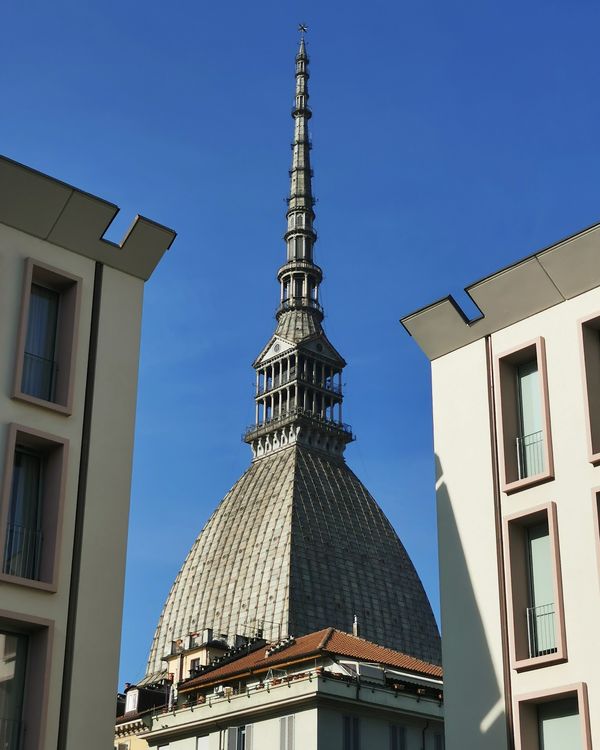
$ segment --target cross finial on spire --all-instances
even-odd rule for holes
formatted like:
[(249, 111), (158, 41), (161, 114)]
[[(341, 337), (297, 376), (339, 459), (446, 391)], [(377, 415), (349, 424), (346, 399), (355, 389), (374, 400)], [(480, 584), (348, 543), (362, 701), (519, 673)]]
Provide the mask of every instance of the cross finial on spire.
[(300, 23), (298, 27), (298, 31), (300, 32), (302, 36), (308, 31), (308, 26), (305, 24)]

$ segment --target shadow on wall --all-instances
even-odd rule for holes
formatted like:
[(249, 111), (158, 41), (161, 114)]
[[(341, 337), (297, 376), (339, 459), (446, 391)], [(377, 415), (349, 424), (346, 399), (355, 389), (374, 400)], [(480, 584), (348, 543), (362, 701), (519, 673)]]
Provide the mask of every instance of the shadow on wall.
[[(487, 590), (483, 581), (478, 586), (478, 591), (490, 599), (487, 606), (495, 607), (498, 613), (497, 620), (490, 624), (493, 631), (486, 633), (472, 582), (472, 573), (478, 571), (470, 571), (453, 508), (453, 501), (444, 482), (442, 466), (436, 454), (437, 515), (439, 550), (442, 632), (442, 658), (444, 669), (444, 693), (446, 750), (508, 750), (502, 668), (502, 645), (500, 639), (500, 619), (496, 581)], [(495, 572), (495, 548), (488, 551), (494, 557), (493, 568)], [(490, 648), (496, 656), (494, 665)], [(490, 643), (490, 636), (499, 641)], [(493, 503), (491, 496), (486, 502)], [(489, 516), (493, 519), (493, 509)]]

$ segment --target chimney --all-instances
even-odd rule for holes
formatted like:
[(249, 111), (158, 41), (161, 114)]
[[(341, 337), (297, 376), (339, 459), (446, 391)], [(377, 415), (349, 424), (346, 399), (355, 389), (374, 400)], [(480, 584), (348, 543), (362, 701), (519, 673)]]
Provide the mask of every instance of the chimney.
[(356, 614), (355, 613), (353, 620), (352, 629), (352, 633), (353, 635), (358, 637), (360, 630), (359, 632), (358, 618)]

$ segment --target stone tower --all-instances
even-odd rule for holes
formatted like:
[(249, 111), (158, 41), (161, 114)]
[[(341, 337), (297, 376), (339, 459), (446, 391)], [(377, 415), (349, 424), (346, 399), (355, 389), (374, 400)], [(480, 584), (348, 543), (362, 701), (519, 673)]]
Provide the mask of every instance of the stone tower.
[(323, 311), (318, 298), (322, 272), (313, 259), (315, 213), (311, 182), (308, 92), (308, 58), (303, 36), (295, 60), (294, 136), (290, 194), (287, 202), (286, 261), (279, 270), (280, 297), (276, 330), (253, 364), (256, 371), (255, 422), (243, 438), (252, 448), (253, 463), (218, 506), (191, 549), (171, 589), (157, 627), (148, 662), (148, 674), (159, 670), (173, 640), (209, 627), (217, 634), (252, 635), (260, 631), (269, 641), (288, 634), (299, 635), (330, 626), (349, 631), (356, 614), (362, 637), (437, 664), (440, 658), (439, 634), (427, 597), (411, 561), (392, 526), (365, 487), (344, 462), (344, 448), (353, 438), (351, 428), (342, 422), (342, 371), (346, 363), (330, 342), (322, 329)]

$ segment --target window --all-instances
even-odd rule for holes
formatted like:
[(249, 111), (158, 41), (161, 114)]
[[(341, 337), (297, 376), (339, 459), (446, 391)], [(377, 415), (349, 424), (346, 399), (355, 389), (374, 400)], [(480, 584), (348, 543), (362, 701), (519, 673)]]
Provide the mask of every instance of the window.
[(579, 684), (556, 691), (548, 691), (535, 695), (527, 696), (517, 699), (516, 726), (516, 750), (591, 750), (591, 744), (586, 684)]
[(139, 690), (137, 689), (130, 689), (126, 694), (125, 713), (135, 712), (138, 710)]
[(2, 560), (2, 578), (53, 590), (64, 493), (64, 481), (67, 452), (67, 440), (15, 425), (10, 425), (9, 430), (7, 452), (9, 463), (5, 468), (5, 476), (0, 499), (0, 556)]
[(359, 717), (345, 715), (343, 718), (343, 741), (342, 746), (343, 750), (360, 750), (360, 728)]
[(511, 645), (514, 669), (520, 670), (566, 660), (566, 653), (557, 524), (555, 503), (551, 503), (527, 512), (511, 516), (506, 519), (506, 558), (509, 570), (507, 575), (509, 602), (512, 620)]
[(280, 718), (280, 750), (294, 750), (294, 716), (292, 715)]
[(553, 466), (551, 446), (544, 340), (540, 338), (529, 344), (501, 355), (497, 360), (496, 380), (498, 384), (499, 438), (501, 457), (504, 468), (504, 492), (511, 492), (553, 478)]
[(44, 461), (42, 455), (21, 446), (16, 446), (14, 456), (13, 473), (3, 558), (3, 572), (9, 575), (38, 580), (39, 576), (42, 544), (42, 517), (41, 496)]
[(42, 746), (45, 716), (43, 708), (48, 703), (49, 689), (49, 652), (50, 632), (53, 626), (51, 622), (19, 615), (19, 619), (14, 619), (6, 613), (0, 620), (0, 749), (5, 750), (31, 750)]
[(581, 321), (581, 348), (584, 371), (584, 395), (586, 403), (589, 460), (595, 464), (600, 463), (600, 316), (596, 316)]
[(69, 414), (72, 406), (73, 375), (81, 282), (79, 278), (29, 259), (26, 263), (24, 289), (18, 341), (13, 397), (31, 402)]
[(390, 724), (390, 750), (406, 750), (406, 727), (394, 724)]
[(200, 668), (200, 658), (195, 658), (190, 660), (190, 673), (193, 673), (197, 672)]
[(227, 730), (227, 750), (252, 750), (252, 725), (244, 725), (236, 727), (232, 727)]
[(22, 729), (22, 717), (27, 647), (27, 636), (8, 632), (0, 630), (0, 747), (4, 750), (17, 750), (21, 747)]

